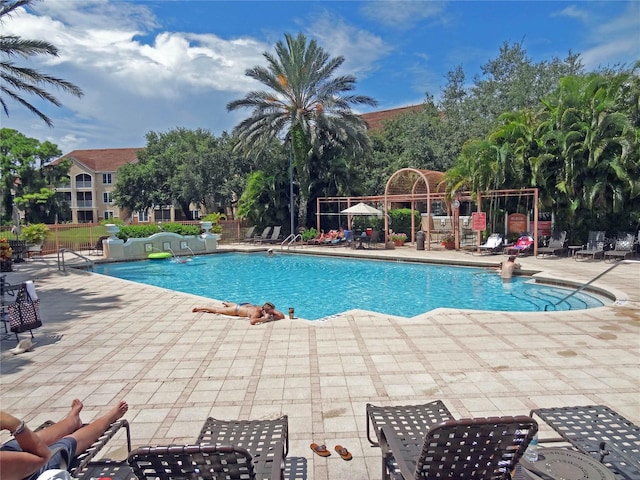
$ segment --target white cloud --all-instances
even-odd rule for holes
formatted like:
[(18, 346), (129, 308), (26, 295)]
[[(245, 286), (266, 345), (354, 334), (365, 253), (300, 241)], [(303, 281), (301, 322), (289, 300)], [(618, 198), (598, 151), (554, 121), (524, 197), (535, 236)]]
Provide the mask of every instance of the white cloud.
[(382, 24), (398, 28), (408, 28), (413, 26), (423, 20), (439, 16), (443, 11), (445, 6), (445, 2), (425, 0), (406, 1), (402, 0), (386, 0), (384, 1), (370, 1), (364, 2), (361, 11), (368, 17)]
[(345, 60), (342, 69), (351, 74), (362, 76), (376, 68), (376, 62), (390, 53), (392, 48), (384, 42), (382, 38), (365, 30), (350, 25), (340, 18), (328, 13), (324, 13), (312, 24), (307, 29), (309, 36), (315, 38), (330, 55), (331, 57), (344, 56)]
[(591, 47), (582, 52), (581, 58), (587, 69), (619, 63), (625, 63), (630, 66), (640, 58), (640, 2), (630, 1), (626, 10), (617, 16), (601, 19), (588, 30), (587, 35)]
[(585, 21), (589, 20), (589, 15), (587, 11), (580, 9), (575, 5), (571, 5), (561, 10), (553, 13), (552, 12), (552, 16), (563, 16), (580, 19), (580, 20)]
[(59, 49), (59, 57), (33, 58), (27, 63), (41, 72), (69, 80), (83, 89), (85, 95), (80, 99), (52, 91), (66, 107), (58, 109), (33, 98), (28, 99), (54, 120), (55, 128), (49, 129), (19, 105), (10, 104), (10, 118), (1, 118), (3, 127), (14, 128), (31, 137), (51, 140), (66, 152), (75, 148), (94, 148), (144, 145), (144, 133), (150, 130), (164, 130), (178, 126), (208, 128), (217, 133), (231, 129), (239, 114), (227, 114), (226, 103), (257, 87), (256, 81), (245, 76), (246, 69), (265, 62), (262, 53), (272, 47), (251, 38), (224, 39), (215, 35), (159, 31), (149, 44), (139, 40), (157, 22), (146, 8), (122, 2), (112, 3), (105, 0), (67, 0), (63, 2), (43, 2), (35, 15), (22, 10), (3, 25), (3, 34), (46, 39)]

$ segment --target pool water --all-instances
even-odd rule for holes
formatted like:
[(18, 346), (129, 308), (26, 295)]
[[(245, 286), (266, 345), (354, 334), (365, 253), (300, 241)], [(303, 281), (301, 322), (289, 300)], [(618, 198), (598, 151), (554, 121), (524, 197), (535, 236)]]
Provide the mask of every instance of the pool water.
[(525, 277), (515, 277), (505, 284), (496, 272), (489, 269), (433, 265), (427, 264), (328, 257), (294, 254), (279, 254), (269, 257), (264, 254), (225, 253), (195, 257), (184, 263), (179, 263), (168, 260), (155, 260), (95, 265), (95, 271), (102, 274), (220, 300), (261, 304), (269, 300), (285, 313), (289, 307), (294, 307), (296, 317), (312, 320), (319, 319), (352, 309), (361, 309), (405, 317), (412, 317), (440, 307), (502, 311), (536, 311), (555, 310), (585, 309), (604, 305), (600, 299), (583, 293), (578, 294), (554, 307), (550, 306), (569, 294), (572, 290), (535, 284)]

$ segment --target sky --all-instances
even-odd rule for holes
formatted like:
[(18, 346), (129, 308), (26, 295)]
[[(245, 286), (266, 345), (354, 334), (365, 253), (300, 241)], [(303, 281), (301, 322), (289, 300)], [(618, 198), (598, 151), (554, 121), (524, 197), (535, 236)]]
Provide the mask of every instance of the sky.
[(438, 99), (445, 84), (447, 72), (461, 65), (469, 82), (482, 72), (479, 67), (496, 58), (503, 43), (521, 43), (534, 62), (566, 57), (569, 52), (579, 53), (586, 70), (617, 64), (631, 65), (640, 59), (640, 1), (394, 1), (252, 1), (170, 0), (129, 1), (117, 0), (45, 0), (34, 2), (28, 10), (21, 9), (0, 26), (0, 34), (47, 40), (59, 48), (59, 57), (13, 59), (16, 63), (73, 82), (85, 92), (81, 99), (55, 90), (50, 90), (63, 104), (62, 108), (49, 106), (35, 98), (28, 99), (53, 119), (53, 129), (18, 104), (7, 101), (10, 116), (0, 115), (0, 126), (17, 130), (30, 137), (57, 144), (64, 154), (73, 150), (146, 146), (145, 134), (150, 131), (165, 132), (178, 127), (209, 130), (216, 135), (229, 131), (251, 113), (247, 109), (228, 112), (225, 105), (263, 87), (244, 75), (247, 69), (265, 64), (264, 52), (274, 53), (274, 45), (288, 33), (302, 33), (318, 42), (331, 57), (342, 56), (346, 59), (339, 73), (356, 75), (356, 94), (373, 96), (378, 106), (353, 108), (358, 114), (422, 103), (428, 93)]

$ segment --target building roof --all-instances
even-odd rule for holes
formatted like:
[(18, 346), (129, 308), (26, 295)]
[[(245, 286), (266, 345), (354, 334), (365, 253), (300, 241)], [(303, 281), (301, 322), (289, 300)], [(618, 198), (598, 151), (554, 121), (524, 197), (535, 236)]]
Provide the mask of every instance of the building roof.
[(403, 107), (392, 109), (384, 110), (376, 112), (372, 112), (360, 115), (368, 125), (370, 130), (379, 130), (383, 128), (383, 122), (397, 116), (408, 113), (421, 111), (424, 107), (423, 105), (413, 105), (411, 106)]
[(82, 164), (92, 171), (103, 172), (115, 171), (120, 167), (124, 165), (137, 162), (137, 152), (144, 149), (142, 146), (138, 148), (95, 149), (87, 150), (75, 150), (58, 159), (54, 163), (64, 158), (73, 159)]

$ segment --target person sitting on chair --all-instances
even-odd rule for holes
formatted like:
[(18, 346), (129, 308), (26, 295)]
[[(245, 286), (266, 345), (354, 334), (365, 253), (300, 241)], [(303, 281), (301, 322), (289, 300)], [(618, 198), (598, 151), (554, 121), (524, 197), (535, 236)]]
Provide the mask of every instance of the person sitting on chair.
[[(5, 411), (0, 411), (0, 430), (8, 430), (15, 438), (0, 446), (0, 470), (3, 480), (35, 479), (46, 470), (63, 468), (70, 463), (77, 453), (83, 452), (93, 444), (109, 427), (112, 423), (120, 419), (128, 411), (128, 404), (124, 401), (120, 401), (105, 414), (89, 424), (83, 425), (79, 415), (84, 405), (79, 399), (73, 399), (71, 409), (64, 419), (51, 426), (34, 433), (20, 420)], [(50, 448), (58, 451), (51, 455)]]
[(249, 317), (251, 325), (254, 325), (284, 319), (285, 317), (283, 313), (276, 310), (274, 304), (267, 302), (261, 307), (247, 303), (235, 303), (223, 302), (224, 307), (194, 307), (191, 311), (228, 315), (228, 316)]

